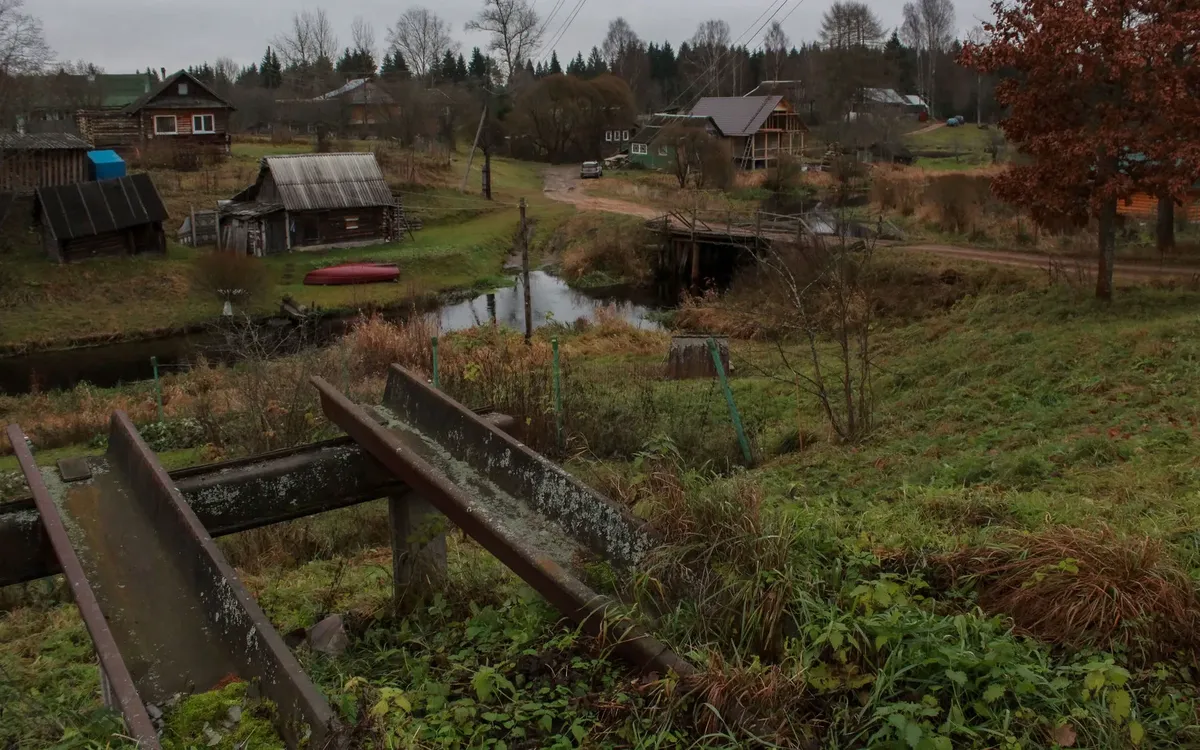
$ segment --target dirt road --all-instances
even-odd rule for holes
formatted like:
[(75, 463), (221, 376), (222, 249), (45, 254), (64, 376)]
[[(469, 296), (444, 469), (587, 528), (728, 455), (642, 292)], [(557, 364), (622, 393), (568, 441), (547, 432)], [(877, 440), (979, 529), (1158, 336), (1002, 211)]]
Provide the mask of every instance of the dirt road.
[(577, 166), (555, 166), (547, 169), (545, 173), (544, 195), (554, 200), (575, 205), (581, 210), (599, 211), (643, 217), (649, 219), (662, 216), (665, 212), (649, 206), (616, 199), (596, 197), (586, 193)]
[[(580, 210), (601, 211), (642, 217), (648, 219), (661, 217), (664, 212), (650, 206), (617, 199), (603, 198), (589, 195), (584, 188), (576, 166), (550, 167), (545, 174), (544, 194), (549, 198), (577, 206)], [(896, 250), (925, 253), (950, 258), (999, 265), (1047, 270), (1050, 266), (1051, 257), (1043, 254), (973, 248), (936, 244), (914, 244), (910, 245), (887, 243), (886, 247)], [(1200, 267), (1163, 265), (1148, 261), (1121, 261), (1114, 266), (1114, 274), (1121, 277), (1143, 279), (1200, 277)], [(1062, 272), (1072, 275), (1079, 273), (1094, 273), (1095, 258), (1057, 257), (1056, 261)]]

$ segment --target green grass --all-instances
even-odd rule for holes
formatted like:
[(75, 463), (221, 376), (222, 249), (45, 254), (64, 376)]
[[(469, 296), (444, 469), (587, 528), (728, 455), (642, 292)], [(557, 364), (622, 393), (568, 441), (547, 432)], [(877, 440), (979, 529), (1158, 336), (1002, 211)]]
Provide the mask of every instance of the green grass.
[(952, 128), (945, 126), (933, 130), (908, 134), (904, 138), (906, 146), (914, 150), (941, 150), (967, 152), (986, 152), (994, 136), (1000, 134), (999, 130), (993, 126), (985, 129), (969, 122), (962, 126)]

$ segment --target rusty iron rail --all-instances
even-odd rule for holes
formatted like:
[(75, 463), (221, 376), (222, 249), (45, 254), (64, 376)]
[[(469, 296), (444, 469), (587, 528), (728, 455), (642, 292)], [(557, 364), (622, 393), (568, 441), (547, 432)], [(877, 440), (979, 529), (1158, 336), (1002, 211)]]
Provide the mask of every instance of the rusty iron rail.
[(136, 688), (79, 558), (74, 549), (62, 517), (25, 442), (24, 432), (16, 425), (9, 425), (7, 435), (13, 448), (21, 470), (25, 475), (40, 515), (39, 522), (61, 566), (84, 623), (94, 643), (104, 680), (116, 701), (132, 736), (144, 750), (155, 750), (161, 747), (156, 731)]
[(197, 517), (124, 413), (116, 412), (111, 423), (108, 450), (104, 456), (88, 459), (76, 476), (62, 482), (49, 470), (44, 476), (29, 455), (21, 466), (31, 487), (47, 489), (47, 479), (54, 477), (43, 503), (38, 502), (44, 524), (60, 518), (68, 549), (53, 545), (65, 571), (74, 559), (94, 595), (94, 601), (125, 664), (140, 700), (161, 701), (175, 693), (209, 690), (231, 675), (258, 683), (263, 695), (277, 705), (277, 727), (287, 746), (323, 748), (337, 742), (340, 734), (335, 715), (232, 570)]
[[(174, 471), (168, 475), (211, 537), (218, 537), (351, 506), (405, 492), (404, 484), (348, 438), (338, 439), (243, 459)], [(0, 505), (0, 586), (22, 583), (62, 572), (32, 497)]]
[[(625, 616), (613, 600), (595, 593), (573, 571), (576, 555), (586, 549), (622, 568), (637, 564), (654, 543), (653, 535), (625, 510), (589, 489), (561, 469), (399, 366), (392, 366), (382, 408), (376, 412), (382, 423), (318, 376), (312, 379), (327, 416), (420, 496), (488, 550), (563, 613), (639, 669), (662, 674), (693, 675), (694, 667)], [(559, 543), (568, 537), (573, 545), (566, 554)]]

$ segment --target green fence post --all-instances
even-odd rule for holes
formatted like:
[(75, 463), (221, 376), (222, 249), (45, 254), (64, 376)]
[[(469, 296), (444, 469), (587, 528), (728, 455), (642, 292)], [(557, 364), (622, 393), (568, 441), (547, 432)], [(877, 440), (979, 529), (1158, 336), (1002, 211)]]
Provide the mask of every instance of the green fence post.
[(732, 422), (745, 460), (748, 466), (752, 464), (753, 460), (751, 451), (726, 373), (720, 357), (720, 353), (715, 341), (711, 336), (707, 341), (729, 408)]
[(157, 409), (158, 421), (160, 423), (164, 422), (164, 409), (163, 404), (161, 382), (159, 376), (159, 368), (156, 356), (152, 356), (151, 361), (153, 372), (155, 387)]
[(437, 336), (432, 336), (432, 370), (433, 386), (440, 390), (440, 384), (439, 361), (438, 348), (439, 344)]
[(556, 431), (556, 444), (559, 450), (563, 450), (563, 414), (560, 373), (560, 357), (558, 340), (556, 337), (551, 340), (553, 353), (553, 383), (555, 403)]

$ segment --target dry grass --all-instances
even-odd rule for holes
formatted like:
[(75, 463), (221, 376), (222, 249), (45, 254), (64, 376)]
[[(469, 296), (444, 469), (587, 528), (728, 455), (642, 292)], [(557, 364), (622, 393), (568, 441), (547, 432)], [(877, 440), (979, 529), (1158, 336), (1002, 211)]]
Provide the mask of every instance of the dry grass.
[(559, 227), (551, 240), (552, 246), (562, 248), (561, 267), (563, 275), (570, 281), (578, 282), (598, 273), (611, 280), (639, 284), (649, 280), (653, 272), (650, 258), (646, 248), (651, 239), (641, 220), (602, 214), (588, 213), (571, 217)]
[(1119, 537), (1107, 527), (1096, 531), (1060, 527), (1029, 535), (1010, 534), (1003, 545), (965, 550), (945, 559), (955, 576), (975, 582), (981, 607), (990, 612), (1010, 616), (1020, 630), (1051, 643), (1108, 650), (1118, 645), (1149, 660), (1167, 655), (1176, 648), (1193, 649), (1200, 645), (1200, 606), (1194, 584), (1167, 552), (1161, 540), (1144, 537)]
[(881, 166), (872, 171), (871, 200), (886, 212), (895, 211), (904, 216), (910, 216), (916, 213), (921, 204), (927, 181), (924, 171), (888, 166)]

